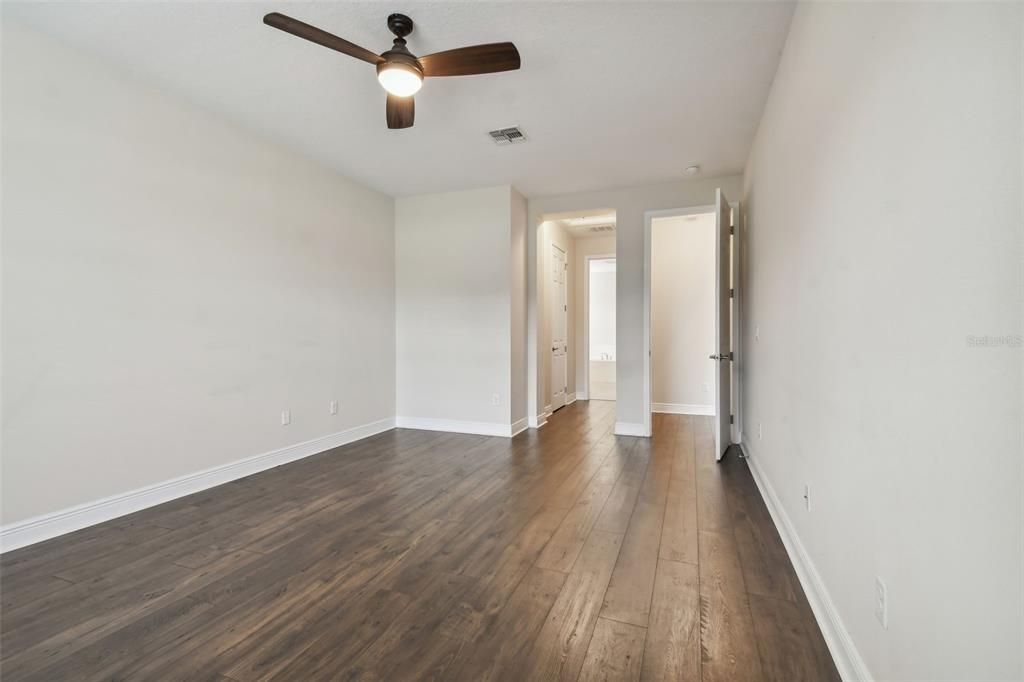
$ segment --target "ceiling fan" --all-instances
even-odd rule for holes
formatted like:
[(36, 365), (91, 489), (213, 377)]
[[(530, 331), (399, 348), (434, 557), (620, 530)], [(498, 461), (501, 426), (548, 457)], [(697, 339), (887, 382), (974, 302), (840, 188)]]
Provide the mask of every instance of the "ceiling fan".
[(391, 14), (387, 20), (388, 28), (396, 37), (391, 48), (379, 55), (332, 34), (293, 18), (275, 12), (266, 15), (263, 20), (265, 24), (323, 46), (376, 65), (378, 80), (387, 92), (386, 115), (388, 128), (395, 129), (412, 127), (414, 119), (414, 94), (421, 88), (423, 77), (475, 75), (520, 69), (520, 55), (512, 42), (482, 44), (440, 52), (417, 58), (406, 47), (406, 38), (413, 30), (413, 20), (402, 14)]

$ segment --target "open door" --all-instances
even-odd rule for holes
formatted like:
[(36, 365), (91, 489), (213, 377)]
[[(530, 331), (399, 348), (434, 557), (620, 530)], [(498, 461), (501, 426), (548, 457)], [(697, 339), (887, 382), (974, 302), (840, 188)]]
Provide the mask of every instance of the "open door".
[(732, 353), (730, 315), (731, 275), (730, 270), (731, 256), (730, 241), (731, 225), (731, 208), (721, 189), (717, 189), (715, 202), (716, 224), (715, 269), (716, 285), (716, 352), (709, 357), (717, 363), (716, 386), (715, 443), (716, 460), (721, 460), (731, 443), (731, 377)]

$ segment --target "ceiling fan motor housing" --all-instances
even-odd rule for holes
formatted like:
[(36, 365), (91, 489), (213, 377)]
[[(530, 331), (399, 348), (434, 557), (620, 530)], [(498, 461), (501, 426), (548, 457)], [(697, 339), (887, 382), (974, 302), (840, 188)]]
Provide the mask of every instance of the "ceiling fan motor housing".
[(403, 39), (413, 31), (414, 25), (413, 21), (408, 16), (398, 13), (388, 15), (387, 23), (389, 30), (398, 37)]

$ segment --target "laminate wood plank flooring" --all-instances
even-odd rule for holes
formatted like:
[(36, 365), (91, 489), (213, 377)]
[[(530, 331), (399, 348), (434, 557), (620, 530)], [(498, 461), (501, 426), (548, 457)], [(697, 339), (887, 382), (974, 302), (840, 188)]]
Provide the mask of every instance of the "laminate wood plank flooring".
[(510, 439), (399, 429), (0, 556), (0, 676), (6, 682), (22, 680), (388, 680), (510, 680), (838, 681), (838, 675), (777, 532), (744, 462), (732, 454), (715, 463), (711, 418), (655, 414), (652, 439), (614, 436), (615, 402), (579, 401), (556, 412), (544, 427)]

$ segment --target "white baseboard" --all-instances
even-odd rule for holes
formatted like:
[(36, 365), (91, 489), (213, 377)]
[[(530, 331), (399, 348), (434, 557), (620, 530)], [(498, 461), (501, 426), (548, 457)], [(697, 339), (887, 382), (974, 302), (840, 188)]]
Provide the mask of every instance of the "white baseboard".
[(614, 428), (614, 434), (617, 435), (627, 436), (650, 437), (644, 424), (640, 423), (617, 422), (616, 421)]
[(519, 420), (518, 420), (511, 425), (510, 436), (514, 437), (515, 436), (529, 428), (528, 418), (524, 418)]
[(551, 406), (545, 407), (543, 412), (529, 418), (529, 428), (540, 428), (546, 424), (548, 418), (552, 415)]
[(839, 672), (844, 682), (872, 682), (874, 679), (841, 620), (838, 610), (813, 562), (803, 545), (770, 482), (745, 444), (740, 443), (750, 470), (779, 533)]
[(490, 436), (505, 437), (510, 437), (519, 432), (515, 430), (517, 424), (508, 424), (468, 421), (400, 416), (395, 419), (396, 428), (403, 428)]
[(652, 411), (656, 413), (695, 415), (715, 416), (715, 405), (688, 404), (670, 403), (652, 403)]
[(589, 395), (587, 390), (576, 391), (576, 398), (579, 400), (589, 400)]
[(300, 459), (326, 451), (394, 428), (394, 418), (387, 418), (347, 430), (148, 486), (48, 514), (42, 515), (4, 526), (0, 530), (0, 553), (9, 551), (107, 521)]
[(576, 402), (578, 395), (577, 393), (568, 393), (567, 396), (566, 405), (569, 405), (575, 402)]

